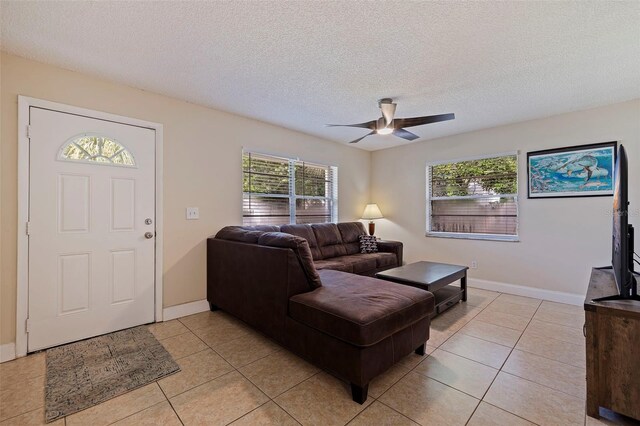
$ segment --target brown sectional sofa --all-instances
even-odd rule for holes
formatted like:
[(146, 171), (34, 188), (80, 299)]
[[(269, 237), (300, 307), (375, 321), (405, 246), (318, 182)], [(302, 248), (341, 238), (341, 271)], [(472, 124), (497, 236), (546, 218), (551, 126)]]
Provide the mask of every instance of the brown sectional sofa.
[(354, 401), (362, 403), (366, 401), (369, 381), (413, 351), (424, 355), (424, 345), (429, 336), (430, 315), (434, 306), (433, 295), (426, 291), (365, 276), (402, 263), (402, 243), (383, 243), (384, 253), (358, 254), (357, 236), (365, 230), (360, 222), (334, 224), (289, 225), (279, 227), (225, 227), (207, 242), (207, 297), (212, 309), (221, 309), (242, 320), (304, 358), (350, 382)]
[(342, 223), (301, 224), (277, 226), (266, 225), (258, 226), (231, 226), (223, 228), (217, 236), (221, 238), (242, 238), (239, 234), (245, 231), (258, 233), (263, 232), (282, 232), (304, 238), (308, 243), (316, 270), (330, 269), (362, 275), (374, 276), (377, 272), (403, 265), (403, 243), (392, 241), (378, 241), (378, 253), (372, 253), (366, 254), (360, 253), (359, 236), (367, 234), (362, 223), (358, 222), (346, 222)]

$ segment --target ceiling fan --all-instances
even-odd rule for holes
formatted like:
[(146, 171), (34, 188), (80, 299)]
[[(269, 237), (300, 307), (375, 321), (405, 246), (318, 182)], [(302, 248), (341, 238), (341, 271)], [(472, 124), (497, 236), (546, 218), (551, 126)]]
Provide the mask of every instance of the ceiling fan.
[(423, 125), (437, 122), (451, 120), (455, 118), (455, 114), (452, 113), (428, 116), (405, 118), (394, 118), (396, 105), (391, 98), (383, 98), (378, 101), (378, 105), (382, 113), (382, 117), (368, 122), (353, 124), (328, 124), (329, 127), (353, 127), (366, 128), (371, 130), (371, 132), (348, 143), (357, 143), (366, 137), (374, 134), (387, 135), (392, 134), (398, 137), (411, 141), (419, 138), (419, 136), (406, 130), (405, 127), (410, 127)]

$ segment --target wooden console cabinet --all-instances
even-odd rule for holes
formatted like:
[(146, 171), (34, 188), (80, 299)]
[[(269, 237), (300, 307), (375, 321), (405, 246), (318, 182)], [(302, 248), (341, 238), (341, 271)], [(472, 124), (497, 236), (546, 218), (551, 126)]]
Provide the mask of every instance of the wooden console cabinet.
[(596, 298), (617, 294), (613, 271), (593, 269), (584, 305), (585, 313), (587, 402), (586, 407), (588, 416), (599, 418), (599, 407), (603, 407), (640, 421), (640, 301), (621, 301), (591, 302)]

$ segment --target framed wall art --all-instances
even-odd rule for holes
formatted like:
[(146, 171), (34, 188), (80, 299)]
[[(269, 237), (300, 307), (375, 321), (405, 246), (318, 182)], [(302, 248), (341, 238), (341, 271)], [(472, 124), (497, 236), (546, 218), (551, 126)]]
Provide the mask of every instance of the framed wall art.
[(529, 152), (527, 154), (528, 198), (547, 198), (570, 197), (599, 196), (609, 196), (613, 194), (617, 141)]

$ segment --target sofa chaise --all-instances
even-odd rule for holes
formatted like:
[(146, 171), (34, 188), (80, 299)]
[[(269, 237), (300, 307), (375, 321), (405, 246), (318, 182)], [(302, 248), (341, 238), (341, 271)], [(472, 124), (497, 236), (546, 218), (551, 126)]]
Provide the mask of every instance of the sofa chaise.
[[(207, 241), (207, 297), (212, 310), (221, 309), (267, 335), (296, 354), (350, 382), (353, 400), (362, 404), (366, 400), (369, 382), (412, 351), (424, 355), (425, 344), (429, 337), (430, 315), (434, 308), (434, 296), (426, 291), (366, 276), (398, 262), (402, 255), (401, 243), (389, 243), (388, 252), (376, 253), (384, 256), (357, 255), (348, 230), (355, 232), (363, 226), (358, 222), (343, 224), (290, 225), (281, 227), (225, 227)], [(304, 231), (312, 242), (300, 236)]]

